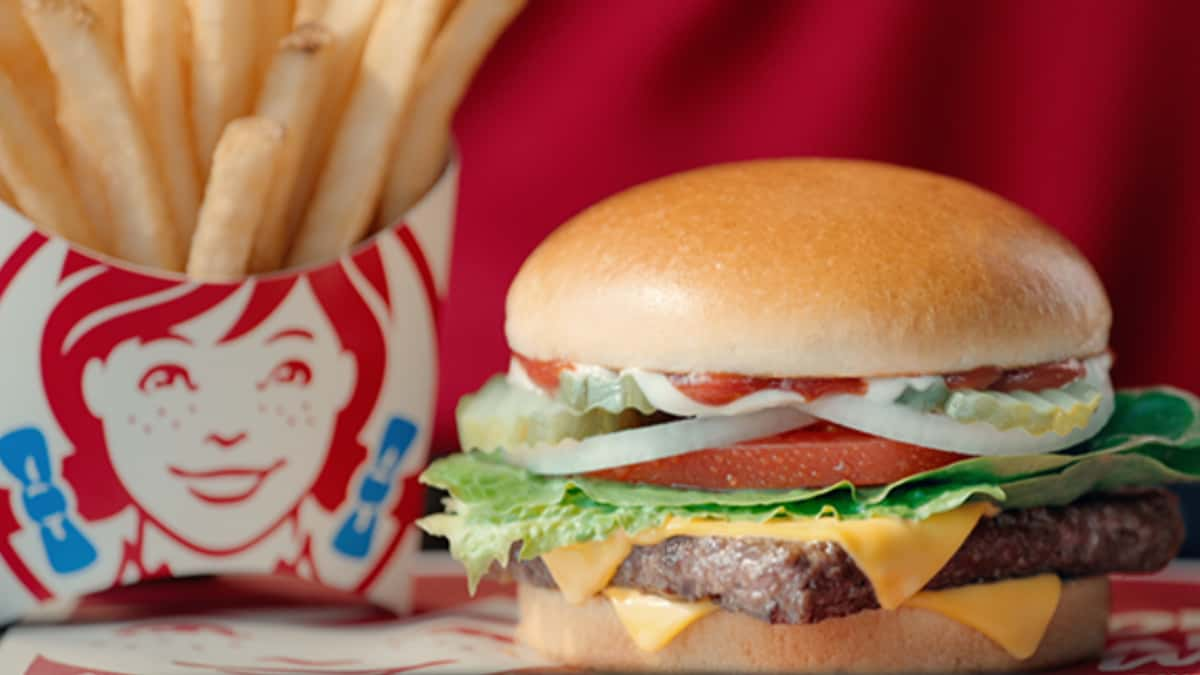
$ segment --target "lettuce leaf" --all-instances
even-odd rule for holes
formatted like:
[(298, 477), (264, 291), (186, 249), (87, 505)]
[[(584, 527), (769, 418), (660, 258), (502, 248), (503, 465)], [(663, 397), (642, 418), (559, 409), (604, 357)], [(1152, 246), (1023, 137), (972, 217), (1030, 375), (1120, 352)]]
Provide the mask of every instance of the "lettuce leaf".
[(514, 544), (521, 543), (521, 558), (530, 559), (564, 545), (603, 539), (620, 530), (632, 533), (659, 525), (669, 516), (762, 521), (773, 518), (834, 516), (844, 518), (883, 516), (923, 519), (975, 499), (989, 499), (1009, 509), (1066, 504), (1089, 492), (1200, 480), (1200, 401), (1190, 394), (1169, 388), (1118, 391), (1114, 416), (1096, 437), (1071, 449), (1055, 454), (974, 458), (909, 477), (885, 486), (858, 488), (846, 482), (819, 489), (707, 491), (633, 485), (587, 478), (539, 476), (481, 453), (460, 453), (434, 462), (420, 478), (428, 485), (448, 491), (447, 511), (417, 522), (428, 533), (448, 538), (452, 555), (466, 566), (472, 588), (494, 562), (504, 565)]

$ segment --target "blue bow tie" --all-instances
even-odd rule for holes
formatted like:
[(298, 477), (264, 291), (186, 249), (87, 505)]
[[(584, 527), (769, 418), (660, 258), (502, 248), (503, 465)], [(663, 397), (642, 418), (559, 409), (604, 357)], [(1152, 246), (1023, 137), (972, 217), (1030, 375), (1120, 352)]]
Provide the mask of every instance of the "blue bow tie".
[(334, 549), (351, 558), (360, 559), (367, 558), (383, 504), (393, 489), (395, 478), (403, 458), (416, 436), (417, 428), (412, 422), (395, 416), (388, 425), (383, 435), (378, 453), (371, 468), (360, 484), (357, 503), (353, 511), (338, 530), (333, 542)]
[(70, 518), (65, 494), (57, 484), (44, 436), (37, 428), (25, 427), (11, 432), (0, 438), (0, 462), (22, 486), (22, 502), (26, 515), (39, 526), (44, 549), (52, 569), (59, 574), (77, 572), (90, 566), (97, 558), (96, 549)]

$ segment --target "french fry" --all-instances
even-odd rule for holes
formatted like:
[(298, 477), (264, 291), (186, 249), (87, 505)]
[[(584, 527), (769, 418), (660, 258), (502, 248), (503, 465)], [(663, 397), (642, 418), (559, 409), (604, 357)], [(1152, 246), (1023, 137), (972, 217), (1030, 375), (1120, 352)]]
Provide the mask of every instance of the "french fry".
[[(22, 12), (21, 0), (0, 0), (0, 59), (16, 87), (36, 114), (37, 121), (68, 161), (68, 167), (78, 186), (100, 192), (94, 180), (80, 181), (88, 166), (70, 138), (64, 138), (54, 122), (60, 113), (54, 79), (44, 56), (27, 24)], [(84, 199), (83, 203), (87, 217), (93, 225), (102, 222), (108, 216), (105, 201), (92, 201)]]
[(333, 38), (331, 73), (337, 73), (337, 77), (331, 77), (321, 102), (317, 118), (323, 121), (314, 131), (304, 150), (304, 155), (294, 184), (286, 217), (286, 231), (295, 232), (299, 227), (315, 186), (353, 85), (368, 34), (379, 10), (379, 0), (340, 0), (332, 5), (326, 0), (299, 0), (296, 12), (297, 19), (309, 12), (321, 12), (320, 21), (330, 32)]
[(21, 10), (20, 0), (0, 0), (0, 63), (4, 64), (10, 77), (52, 136), (58, 135), (52, 126), (56, 110), (56, 95), (54, 81), (44, 57), (26, 23)]
[(270, 187), (285, 139), (285, 128), (276, 121), (257, 117), (236, 119), (228, 124), (217, 146), (186, 268), (187, 274), (202, 281), (226, 281), (235, 280), (245, 275), (254, 235), (255, 224), (260, 222), (267, 203)]
[(74, 132), (87, 143), (92, 156), (103, 157), (101, 177), (108, 200), (111, 251), (120, 257), (138, 264), (152, 265), (169, 270), (181, 270), (183, 266), (183, 248), (172, 226), (149, 144), (139, 126), (137, 113), (127, 84), (121, 74), (115, 55), (98, 31), (95, 15), (78, 0), (23, 0), (26, 18), (59, 83), (60, 97), (66, 100)]
[(255, 115), (280, 122), (288, 130), (265, 211), (255, 235), (249, 269), (253, 274), (277, 269), (283, 261), (291, 238), (286, 219), (288, 206), (306, 145), (311, 137), (329, 77), (332, 54), (332, 37), (329, 31), (319, 23), (309, 23), (300, 26), (282, 41), (257, 102)]
[[(177, 29), (177, 38), (181, 46), (180, 52), (183, 69), (182, 70), (183, 87), (189, 112), (191, 111), (191, 88), (193, 31), (192, 30), (192, 0), (183, 0), (184, 8)], [(189, 113), (189, 123), (191, 117)]]
[(53, 140), (49, 137), (34, 111), (4, 71), (0, 71), (0, 173), (12, 193), (4, 201), (17, 206), (40, 228), (86, 247), (100, 250), (93, 229), (76, 197), (66, 165)]
[(191, 26), (192, 30), (192, 115), (196, 149), (202, 174), (207, 176), (216, 144), (226, 124), (230, 121), (249, 113), (253, 104), (253, 86), (256, 80), (257, 40), (256, 2), (245, 0), (192, 0)]
[(84, 3), (95, 15), (106, 40), (117, 55), (119, 60), (124, 58), (122, 30), (123, 16), (122, 0), (84, 0)]
[(330, 0), (296, 0), (293, 18), (293, 28), (310, 22), (323, 20), (329, 1)]
[(56, 118), (58, 125), (56, 130), (60, 138), (63, 153), (74, 182), (74, 187), (82, 203), (85, 214), (93, 226), (100, 244), (111, 251), (111, 242), (107, 241), (107, 227), (111, 221), (109, 200), (101, 173), (104, 157), (89, 142), (86, 136), (86, 128), (80, 124), (68, 98), (64, 98), (58, 102), (59, 108)]
[(447, 0), (442, 6), (440, 15), (434, 33), (435, 39), (443, 31), (449, 18), (460, 4), (460, 0)]
[(417, 70), (444, 9), (445, 0), (386, 0), (365, 47), (359, 76), (317, 185), (317, 189), (288, 258), (289, 265), (299, 265), (320, 261), (339, 254), (357, 242), (368, 230), (383, 186), (388, 158), (412, 92)]
[(271, 66), (280, 42), (292, 30), (293, 0), (256, 0), (256, 5), (258, 26), (256, 67), (258, 72), (256, 81), (261, 84)]
[[(88, 139), (84, 136), (82, 127), (77, 123), (75, 111), (71, 110), (69, 99), (59, 100), (55, 118), (58, 123), (57, 133), (61, 136), (62, 148), (73, 177), (76, 189), (88, 218), (96, 227), (99, 235), (103, 235), (106, 224), (110, 222), (110, 209), (101, 174), (104, 158), (89, 147)], [(84, 0), (84, 4), (96, 17), (99, 29), (107, 45), (120, 55), (122, 43), (119, 33), (121, 26), (120, 0)]]
[[(76, 190), (88, 218), (95, 228), (97, 237), (102, 240), (106, 226), (110, 221), (110, 207), (101, 171), (105, 158), (90, 145), (83, 128), (78, 123), (77, 114), (71, 107), (69, 99), (65, 97), (57, 101), (57, 111), (52, 119), (57, 120), (58, 126), (54, 131), (60, 138), (62, 149), (72, 176)], [(108, 48), (119, 52), (122, 42), (119, 35), (121, 14), (120, 0), (84, 0), (85, 4), (96, 16), (97, 25)], [(55, 82), (47, 67), (46, 76), (51, 84)], [(34, 49), (40, 56), (41, 50), (35, 44)], [(107, 246), (108, 242), (100, 241), (101, 245)]]
[(2, 174), (0, 174), (0, 203), (4, 203), (11, 207), (17, 208), (16, 201), (12, 191), (8, 186), (4, 179)]
[(436, 38), (420, 71), (417, 93), (409, 109), (396, 146), (377, 228), (386, 227), (398, 221), (430, 188), (446, 163), (451, 134), (450, 127), (454, 113), (478, 67), (493, 44), (525, 5), (525, 0), (462, 0)]
[(178, 39), (179, 28), (184, 20), (185, 8), (181, 3), (159, 0), (125, 0), (123, 8), (123, 41), (126, 46), (125, 65), (134, 101), (161, 174), (172, 221), (182, 242), (190, 241), (194, 230), (200, 197), (200, 186), (192, 135), (188, 126), (183, 76), (182, 46)]

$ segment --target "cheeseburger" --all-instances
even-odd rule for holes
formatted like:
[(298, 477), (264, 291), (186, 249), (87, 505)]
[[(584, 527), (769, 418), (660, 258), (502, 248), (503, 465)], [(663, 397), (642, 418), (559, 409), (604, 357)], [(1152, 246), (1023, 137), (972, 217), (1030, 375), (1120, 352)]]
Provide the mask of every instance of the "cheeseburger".
[(434, 462), (422, 480), (449, 493), (445, 512), (422, 520), (423, 529), (446, 538), (474, 584), (488, 573), (517, 581), (521, 640), (567, 664), (611, 669), (944, 671), (1034, 669), (1097, 655), (1105, 642), (1110, 573), (1147, 572), (1166, 566), (1181, 545), (1184, 529), (1176, 500), (1161, 484), (1200, 478), (1200, 428), (1195, 397), (1167, 388), (1115, 392), (1110, 382), (1110, 305), (1094, 270), (1075, 248), (1025, 210), (970, 184), (921, 171), (862, 161), (789, 159), (722, 165), (667, 177), (618, 194), (583, 212), (551, 235), (522, 266), (506, 297), (510, 368), (461, 401), (456, 418), (464, 452)]

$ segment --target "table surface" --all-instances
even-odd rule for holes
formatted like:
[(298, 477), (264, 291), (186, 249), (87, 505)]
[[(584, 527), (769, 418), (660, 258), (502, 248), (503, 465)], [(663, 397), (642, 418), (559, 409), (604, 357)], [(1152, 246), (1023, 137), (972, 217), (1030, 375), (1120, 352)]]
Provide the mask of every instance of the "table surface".
[[(414, 564), (413, 616), (398, 617), (343, 594), (287, 578), (211, 578), (142, 585), (47, 609), (33, 620), (12, 628), (0, 640), (0, 672), (27, 675), (105, 675), (162, 674), (271, 675), (321, 673), (369, 675), (416, 672), (546, 672), (564, 669), (544, 660), (514, 641), (516, 613), (510, 588), (486, 582), (474, 598), (468, 596), (460, 568), (443, 553), (423, 553)], [(1200, 673), (1200, 561), (1178, 561), (1162, 572), (1147, 576), (1114, 576), (1110, 642), (1102, 659), (1058, 671), (1056, 675), (1090, 675), (1094, 673)]]

